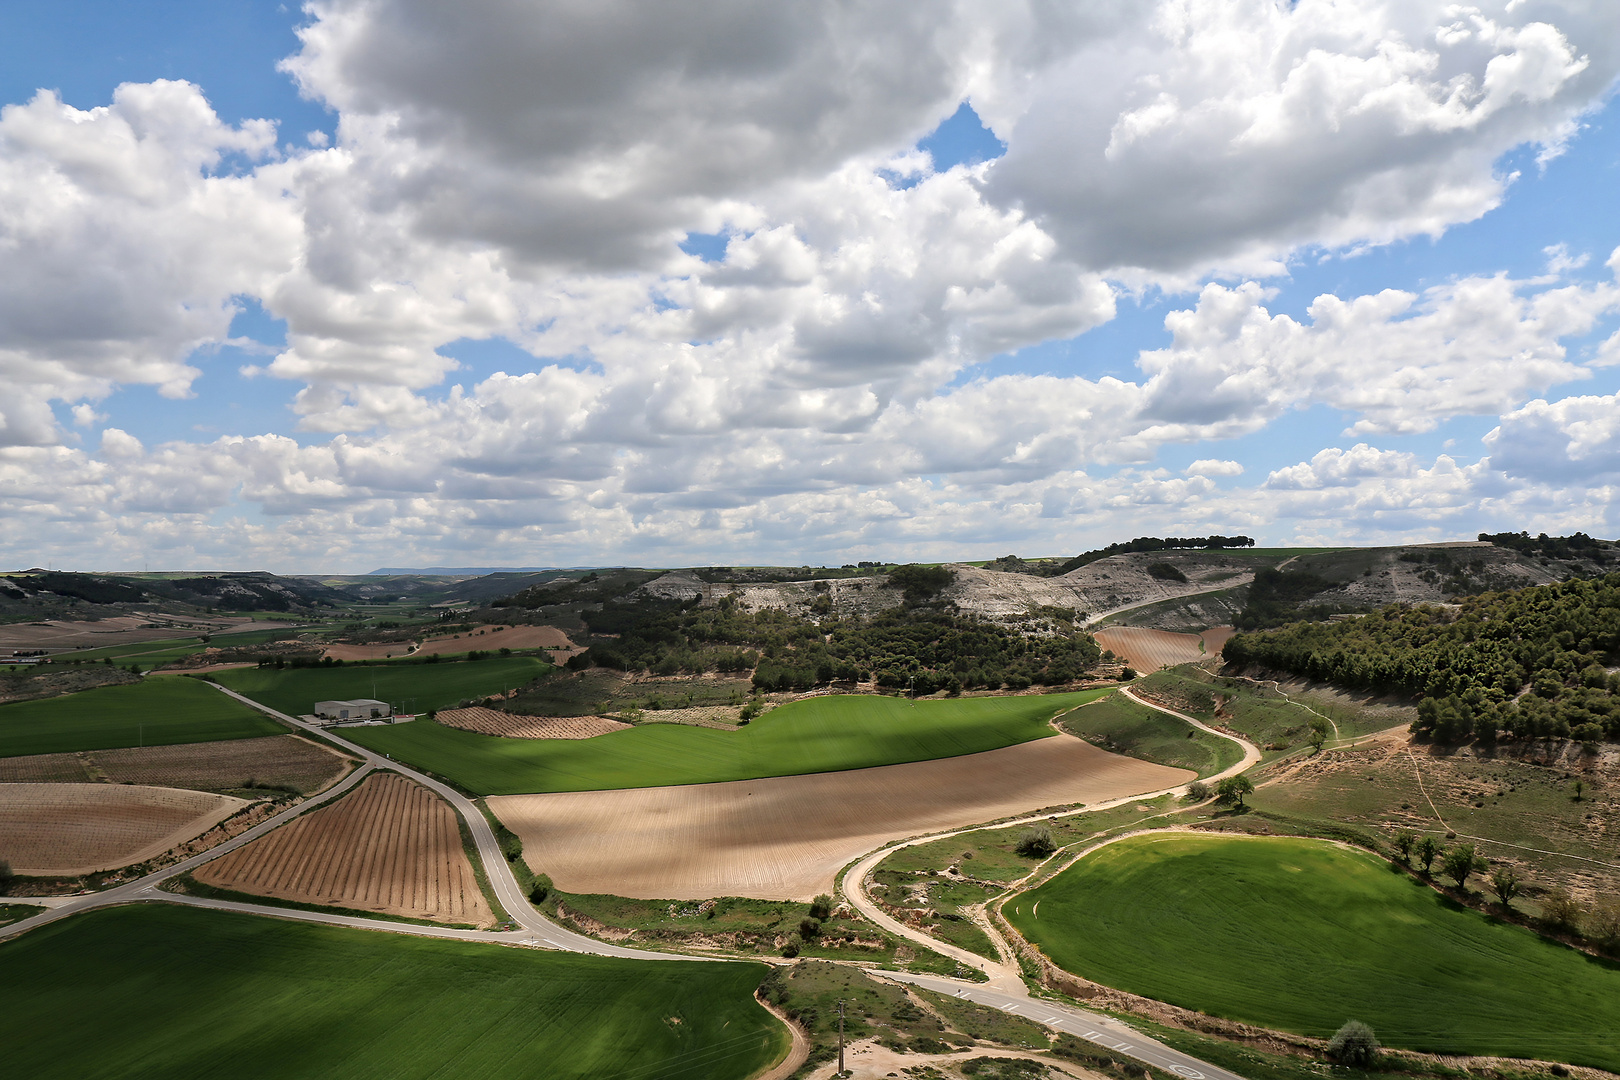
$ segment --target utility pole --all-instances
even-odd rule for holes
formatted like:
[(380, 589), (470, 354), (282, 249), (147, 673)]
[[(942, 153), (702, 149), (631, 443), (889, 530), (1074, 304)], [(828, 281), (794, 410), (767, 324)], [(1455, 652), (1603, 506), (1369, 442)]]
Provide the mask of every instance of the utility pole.
[(845, 1072), (844, 1041), (844, 999), (839, 999), (838, 1003), (839, 1011), (839, 1036), (838, 1059), (838, 1073), (841, 1077)]

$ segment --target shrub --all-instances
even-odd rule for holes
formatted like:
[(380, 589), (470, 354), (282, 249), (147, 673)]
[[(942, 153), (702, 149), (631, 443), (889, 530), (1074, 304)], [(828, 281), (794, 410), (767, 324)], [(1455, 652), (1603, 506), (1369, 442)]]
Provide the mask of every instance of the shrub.
[(1132, 668), (1127, 666), (1122, 669), (1120, 677), (1121, 681), (1133, 681), (1137, 676), (1137, 672)]
[(820, 894), (814, 898), (809, 907), (809, 913), (812, 917), (824, 920), (830, 917), (833, 906), (833, 901), (831, 896), (827, 894)]
[(1194, 801), (1203, 801), (1209, 799), (1212, 793), (1210, 786), (1201, 780), (1196, 780), (1187, 785), (1187, 798)]
[(1339, 1029), (1328, 1043), (1327, 1050), (1329, 1057), (1341, 1064), (1365, 1069), (1371, 1066), (1380, 1048), (1372, 1028), (1361, 1021), (1349, 1020)]
[(1555, 928), (1573, 931), (1577, 930), (1580, 912), (1580, 905), (1566, 888), (1558, 887), (1547, 892), (1542, 905), (1544, 922)]
[(1024, 832), (1018, 841), (1015, 850), (1019, 855), (1035, 858), (1046, 858), (1056, 850), (1056, 845), (1049, 828), (1043, 825)]
[(1184, 583), (1188, 580), (1183, 572), (1170, 563), (1161, 561), (1149, 564), (1146, 569), (1149, 575), (1153, 578)]
[(802, 940), (797, 934), (789, 935), (787, 940), (782, 946), (779, 953), (786, 958), (793, 958), (799, 955), (802, 944)]
[(822, 928), (820, 920), (808, 915), (801, 918), (799, 922), (799, 936), (806, 941), (819, 937)]

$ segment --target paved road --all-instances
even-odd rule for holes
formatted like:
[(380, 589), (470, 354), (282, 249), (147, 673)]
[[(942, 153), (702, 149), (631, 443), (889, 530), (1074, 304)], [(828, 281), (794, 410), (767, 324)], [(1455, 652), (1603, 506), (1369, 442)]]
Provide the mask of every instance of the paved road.
[[(1012, 1011), (1050, 1027), (1086, 1038), (1120, 1054), (1127, 1054), (1192, 1079), (1240, 1080), (1235, 1075), (1136, 1035), (1121, 1024), (1080, 1010), (1055, 1008), (1031, 997), (1015, 956), (992, 925), (981, 923), (1001, 957), (994, 961), (933, 937), (891, 918), (866, 892), (867, 877), (885, 859), (899, 849), (984, 829), (981, 825), (907, 840), (881, 848), (853, 864), (840, 879), (845, 897), (858, 912), (890, 933), (918, 943), (985, 973), (990, 982), (982, 985), (937, 977), (887, 972), (878, 973)], [(1212, 728), (1197, 720), (1138, 697), (1127, 688), (1122, 691), (1135, 702), (1179, 718), (1199, 729), (1240, 744), (1245, 754), (1241, 761), (1207, 780), (1212, 783), (1250, 768), (1262, 758), (1259, 750), (1246, 740)], [(1058, 815), (1044, 813), (1004, 822), (988, 827), (1003, 828), (1049, 820), (1053, 816), (1077, 816), (1186, 790), (1184, 786), (1113, 800)]]
[[(203, 907), (424, 936), (528, 944), (570, 952), (646, 960), (698, 960), (703, 958), (626, 948), (598, 941), (552, 923), (532, 907), (505, 859), (489, 823), (473, 802), (444, 784), (322, 728), (280, 712), (218, 684), (209, 685), (293, 728), (316, 734), (361, 759), (362, 764), (338, 785), (281, 813), (225, 843), (152, 874), (105, 891), (78, 897), (0, 929), (2, 940), (85, 910), (123, 903), (160, 900)], [(513, 931), (470, 931), (269, 906), (186, 897), (158, 890), (157, 885), (256, 839), (294, 817), (340, 796), (377, 768), (392, 769), (434, 791), (454, 806), (468, 825), (492, 887), (502, 906), (520, 929)]]
[(984, 985), (967, 983), (930, 975), (876, 970), (872, 974), (992, 1007), (1023, 1017), (1046, 1027), (1082, 1038), (1111, 1053), (1131, 1057), (1191, 1080), (1245, 1080), (1238, 1075), (1216, 1067), (1144, 1036), (1116, 1020), (1073, 1007), (1058, 1005)]

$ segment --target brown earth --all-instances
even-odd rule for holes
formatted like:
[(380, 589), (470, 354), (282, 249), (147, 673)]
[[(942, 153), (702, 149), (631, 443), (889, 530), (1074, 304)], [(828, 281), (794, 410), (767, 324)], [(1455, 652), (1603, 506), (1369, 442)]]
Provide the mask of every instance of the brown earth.
[(0, 858), (8, 861), (16, 874), (30, 876), (76, 876), (119, 867), (153, 858), (202, 833), (249, 804), (244, 800), (221, 795), (143, 786), (66, 783), (29, 783), (0, 785)]
[(504, 647), (515, 650), (548, 649), (559, 662), (583, 650), (572, 642), (564, 631), (555, 627), (526, 625), (514, 626), (483, 625), (461, 634), (429, 637), (421, 641), (420, 647), (412, 651), (409, 642), (392, 642), (372, 644), (334, 644), (326, 646), (324, 655), (347, 661), (381, 659), (408, 655), (419, 656), (463, 653), (472, 650), (497, 650)]
[(198, 633), (219, 634), (254, 629), (253, 620), (246, 618), (186, 618), (175, 620), (163, 615), (136, 614), (91, 621), (55, 620), (0, 626), (0, 648), (48, 648), (53, 650), (96, 648), (180, 637)]
[(1071, 736), (1060, 735), (1010, 747), (956, 758), (830, 773), (672, 787), (491, 797), (487, 805), (523, 840), (525, 859), (567, 893), (606, 893), (644, 899), (700, 899), (728, 895), (773, 899), (806, 899), (833, 889), (835, 873), (857, 856), (895, 839), (986, 822), (1047, 807), (1096, 802), (1163, 789), (1192, 779), (1193, 773), (1110, 754)]
[(495, 922), (463, 847), (454, 809), (421, 786), (394, 773), (377, 773), (365, 779), (355, 791), (201, 867), (193, 876), (216, 887), (299, 902), (364, 910), (448, 922), (487, 926)]
[(1157, 671), (1162, 667), (1202, 661), (1216, 655), (1232, 635), (1231, 628), (1223, 627), (1206, 631), (1204, 636), (1131, 626), (1110, 626), (1092, 632), (1100, 648), (1112, 651), (1137, 670), (1145, 672)]
[(442, 710), (435, 714), (435, 719), (445, 725), (494, 736), (534, 739), (584, 739), (628, 728), (633, 725), (598, 716), (566, 717), (540, 717), (506, 713), (482, 706), (462, 709)]
[(105, 782), (214, 791), (241, 788), (250, 780), (261, 786), (293, 788), (306, 795), (323, 790), (348, 772), (348, 757), (292, 734), (259, 738), (164, 746), (39, 755), (0, 759), (0, 783), (35, 782)]

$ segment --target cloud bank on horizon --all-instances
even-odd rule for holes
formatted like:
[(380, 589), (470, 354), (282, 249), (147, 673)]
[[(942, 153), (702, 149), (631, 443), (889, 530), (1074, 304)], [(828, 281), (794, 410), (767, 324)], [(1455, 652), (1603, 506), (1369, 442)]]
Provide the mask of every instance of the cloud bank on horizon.
[(139, 565), (361, 571), (376, 565), (760, 562), (1067, 553), (1131, 535), (1246, 532), (1273, 544), (1460, 538), (1485, 528), (1616, 533), (1620, 450), (1620, 221), (1615, 212), (1620, 7), (1603, 1), (1245, 0), (934, 5), (520, 0), (315, 0), (289, 19), (297, 48), (264, 73), (329, 111), (330, 130), (298, 131), (279, 115), (221, 115), (205, 81), (124, 77), (108, 44), (104, 99), (74, 102), (42, 81), (0, 111), (0, 563), (106, 569)]

